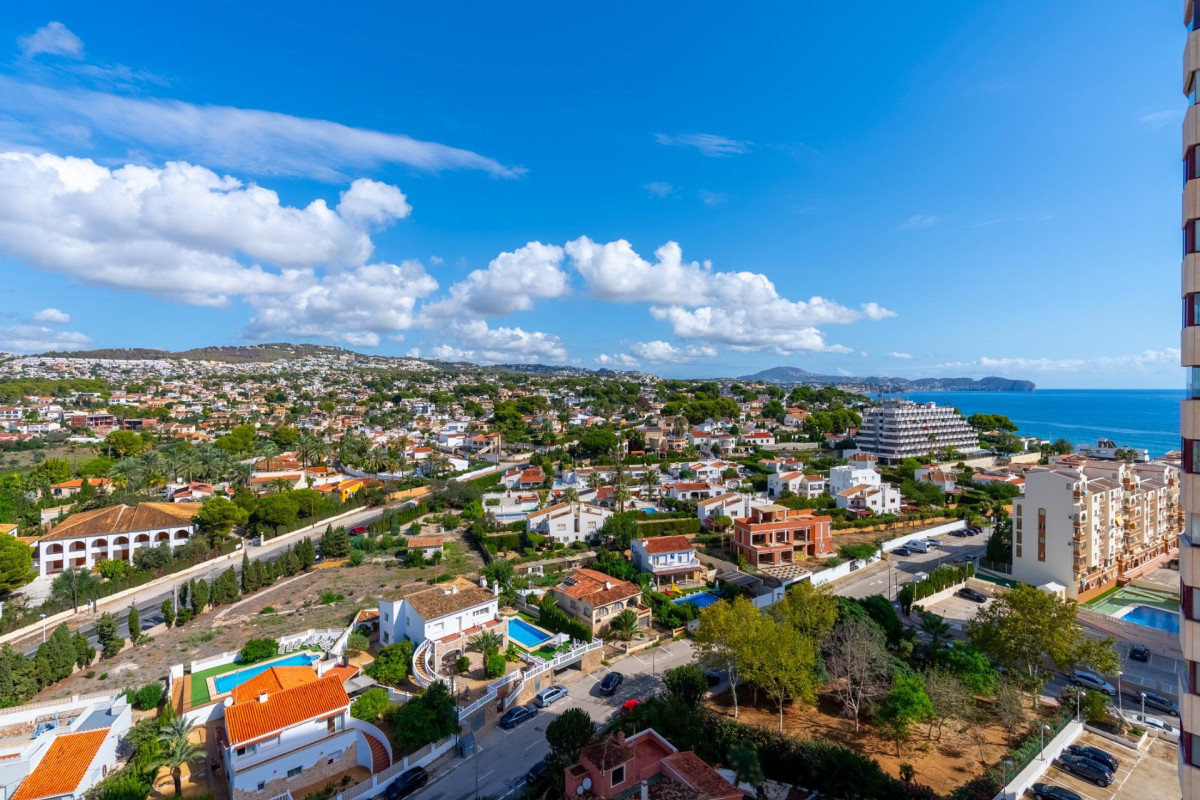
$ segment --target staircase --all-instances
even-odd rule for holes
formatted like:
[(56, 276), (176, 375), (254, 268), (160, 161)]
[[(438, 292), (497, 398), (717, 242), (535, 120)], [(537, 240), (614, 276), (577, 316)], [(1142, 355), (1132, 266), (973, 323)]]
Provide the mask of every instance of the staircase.
[(374, 734), (364, 734), (370, 747), (372, 758), (372, 774), (378, 774), (389, 767), (391, 763), (388, 753), (382, 742)]
[(413, 679), (422, 688), (427, 688), (435, 682), (442, 679), (435, 673), (432, 661), (433, 651), (433, 643), (432, 639), (427, 639), (418, 646), (413, 655)]

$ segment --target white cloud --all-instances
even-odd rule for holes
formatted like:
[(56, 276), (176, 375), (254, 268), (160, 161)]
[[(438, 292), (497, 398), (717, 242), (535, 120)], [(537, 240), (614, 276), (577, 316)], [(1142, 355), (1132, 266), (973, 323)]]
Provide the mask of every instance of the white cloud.
[(615, 353), (613, 354), (600, 354), (594, 360), (596, 364), (602, 367), (628, 369), (633, 369), (639, 366), (638, 360), (632, 356), (626, 353)]
[(1142, 113), (1140, 117), (1140, 122), (1146, 127), (1150, 129), (1158, 129), (1179, 119), (1183, 116), (1183, 111), (1178, 109), (1168, 109), (1164, 110), (1151, 111)]
[(530, 242), (516, 251), (502, 253), (492, 260), (487, 268), (473, 271), (462, 281), (450, 287), (450, 296), (426, 305), (423, 310), (429, 317), (449, 317), (462, 315), (499, 316), (531, 309), (535, 298), (553, 298), (569, 294), (569, 277), (560, 267), (564, 256), (563, 248), (538, 242)]
[(938, 222), (939, 218), (935, 216), (926, 214), (917, 214), (911, 216), (897, 227), (898, 230), (907, 230), (927, 228), (932, 226)]
[(714, 134), (702, 133), (696, 133), (673, 135), (658, 133), (654, 137), (658, 144), (677, 147), (691, 147), (697, 149), (704, 155), (710, 157), (724, 157), (749, 152), (751, 143), (747, 141), (741, 141)]
[(896, 359), (911, 359), (912, 355), (907, 353), (901, 352), (897, 352), (893, 351), (888, 353), (888, 357)]
[(566, 351), (561, 340), (556, 335), (535, 331), (525, 331), (518, 327), (503, 327), (491, 328), (482, 320), (452, 323), (444, 332), (457, 342), (457, 346), (450, 344), (440, 344), (428, 349), (427, 357), (452, 361), (464, 360), (480, 363), (528, 363), (561, 362), (566, 360)]
[[(198, 305), (227, 305), (231, 296), (292, 292), (298, 278), (293, 273), (319, 267), (354, 267), (366, 262), (374, 250), (363, 224), (389, 221), (410, 211), (399, 190), (371, 181), (356, 181), (343, 195), (337, 212), (319, 198), (303, 208), (282, 205), (276, 192), (179, 161), (160, 168), (129, 165), (111, 170), (88, 159), (0, 152), (0, 249), (37, 268), (63, 274), (84, 283), (122, 290), (144, 291), (162, 298)], [(238, 260), (243, 257), (281, 267), (281, 274)]]
[(524, 172), (468, 150), (400, 135), (346, 126), (332, 121), (299, 117), (277, 112), (212, 105), (197, 105), (176, 100), (128, 97), (112, 93), (75, 89), (57, 89), (0, 77), (0, 110), (22, 121), (24, 140), (39, 145), (64, 126), (78, 140), (81, 130), (150, 149), (163, 156), (192, 160), (222, 168), (260, 175), (290, 175), (336, 182), (344, 181), (348, 172), (358, 173), (389, 164), (401, 164), (432, 172), (447, 170), (482, 170), (496, 176), (513, 177)]
[(677, 347), (665, 341), (657, 340), (653, 341), (632, 343), (629, 348), (633, 354), (653, 363), (675, 363), (684, 362), (703, 357), (710, 358), (717, 356), (717, 351), (715, 347), (704, 345), (697, 346)]
[(704, 189), (700, 189), (696, 194), (705, 205), (712, 207), (718, 206), (724, 204), (728, 198), (728, 193), (712, 191)]
[(83, 56), (83, 41), (60, 22), (52, 21), (31, 34), (19, 37), (16, 43), (24, 56), (29, 58), (42, 54), (62, 56), (80, 60)]
[(257, 310), (245, 333), (250, 339), (296, 338), (305, 339), (315, 337), (341, 341), (354, 346), (373, 347), (380, 343), (380, 334), (394, 334), (412, 327), (416, 323), (414, 309), (417, 300), (435, 291), (438, 285), (419, 262), (407, 261), (399, 265), (383, 263), (366, 265), (317, 280), (310, 275), (303, 278), (297, 276), (297, 286), (288, 294), (260, 295), (248, 299)]
[(65, 324), (70, 322), (70, 317), (67, 313), (55, 308), (45, 308), (33, 314), (32, 318), (34, 322), (57, 324)]
[(0, 346), (3, 350), (21, 353), (34, 353), (55, 350), (76, 350), (85, 348), (92, 340), (83, 333), (66, 331), (55, 331), (43, 325), (23, 324), (0, 329)]
[(642, 188), (652, 197), (666, 197), (671, 195), (674, 191), (674, 187), (668, 182), (655, 181), (644, 184)]
[(1179, 367), (1180, 350), (1176, 348), (1165, 348), (1161, 350), (1146, 350), (1132, 354), (1071, 359), (1008, 357), (995, 358), (985, 356), (973, 361), (958, 361), (939, 364), (936, 368), (944, 370), (964, 370), (978, 372), (1007, 370), (1046, 373), (1072, 372), (1143, 371)]

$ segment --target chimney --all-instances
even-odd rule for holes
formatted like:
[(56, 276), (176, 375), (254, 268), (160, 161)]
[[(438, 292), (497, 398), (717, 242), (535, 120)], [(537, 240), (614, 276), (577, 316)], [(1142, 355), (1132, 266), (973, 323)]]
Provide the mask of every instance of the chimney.
[(487, 587), (486, 577), (481, 574), (479, 580), (479, 584), (480, 588), (486, 589)]
[(493, 586), (492, 588), (494, 596), (498, 596), (499, 592), (499, 586), (498, 581), (493, 581)]
[(640, 783), (640, 800), (648, 800), (648, 782), (646, 779), (642, 779)]
[(450, 591), (451, 596), (452, 595), (457, 595), (458, 593), (458, 587), (456, 583), (452, 583)]
[(612, 584), (611, 581), (606, 580), (604, 583), (605, 589), (608, 590), (612, 588)]
[(268, 693), (264, 692), (259, 694), (257, 699), (259, 703), (263, 703), (267, 702), (268, 697)]

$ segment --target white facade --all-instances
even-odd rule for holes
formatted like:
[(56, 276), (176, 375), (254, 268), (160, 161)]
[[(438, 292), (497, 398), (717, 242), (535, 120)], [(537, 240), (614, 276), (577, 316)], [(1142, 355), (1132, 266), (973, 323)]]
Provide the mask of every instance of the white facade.
[(851, 465), (844, 465), (831, 468), (828, 481), (828, 492), (834, 496), (851, 488), (862, 485), (879, 486), (882, 481), (880, 473), (872, 467)]
[(319, 720), (310, 720), (289, 727), (262, 741), (243, 747), (231, 746), (225, 754), (231, 789), (236, 793), (263, 793), (267, 791), (267, 784), (281, 779), (299, 787), (312, 782), (312, 776), (306, 778), (304, 773), (318, 766), (326, 765), (329, 760), (341, 761), (344, 753), (359, 740), (359, 733), (348, 726), (349, 712), (348, 707), (335, 716)]
[(727, 516), (733, 519), (747, 514), (747, 502), (745, 497), (739, 493), (731, 492), (710, 498), (697, 501), (697, 516), (702, 522), (720, 516)]
[(801, 472), (772, 472), (767, 477), (767, 497), (776, 498), (782, 496), (784, 490), (790, 491), (793, 495), (810, 499), (823, 495), (827, 488), (827, 481), (820, 475), (806, 475)]
[(899, 513), (901, 504), (901, 495), (898, 489), (889, 483), (882, 483), (878, 485), (860, 485), (835, 494), (835, 500), (837, 507), (855, 511), (870, 511), (876, 514), (892, 514)]
[(908, 457), (919, 457), (935, 451), (951, 447), (961, 454), (970, 454), (979, 450), (976, 432), (969, 426), (956, 409), (931, 403), (918, 403), (900, 400), (886, 400), (882, 406), (868, 409), (863, 414), (863, 423), (855, 439), (860, 450), (877, 455), (880, 459), (893, 462)]
[(607, 519), (614, 513), (610, 510), (591, 503), (574, 502), (558, 504), (530, 514), (526, 518), (526, 530), (531, 533), (546, 536), (564, 544), (587, 541), (596, 537)]
[[(488, 598), (471, 597), (480, 601), (439, 615), (429, 614), (428, 620), (417, 607), (421, 603), (415, 603), (405, 598), (393, 601), (384, 600), (379, 602), (381, 644), (391, 644), (407, 639), (418, 645), (428, 639), (441, 639), (452, 637), (496, 619), (498, 615), (498, 599), (493, 593), (488, 593)], [(456, 596), (460, 590), (452, 583), (447, 593)], [(442, 591), (441, 586), (418, 593)], [(454, 602), (450, 601), (449, 606), (454, 607)]]

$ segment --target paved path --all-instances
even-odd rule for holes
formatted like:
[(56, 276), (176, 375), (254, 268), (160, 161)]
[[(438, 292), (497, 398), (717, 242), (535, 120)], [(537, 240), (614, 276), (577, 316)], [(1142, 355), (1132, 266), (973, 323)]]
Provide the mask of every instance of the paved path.
[(428, 785), (413, 795), (414, 800), (461, 800), (487, 795), (500, 800), (517, 795), (524, 787), (524, 776), (528, 769), (545, 756), (549, 749), (545, 739), (545, 727), (564, 710), (575, 707), (584, 708), (599, 725), (618, 713), (622, 703), (632, 698), (648, 698), (661, 688), (660, 676), (665, 670), (691, 662), (694, 658), (690, 641), (678, 641), (625, 657), (610, 667), (626, 676), (615, 697), (602, 697), (598, 691), (598, 683), (610, 669), (604, 668), (583, 676), (568, 669), (561, 678), (571, 694), (508, 732), (494, 725), (478, 734), (479, 753), (466, 759), (454, 755), (434, 772)]

